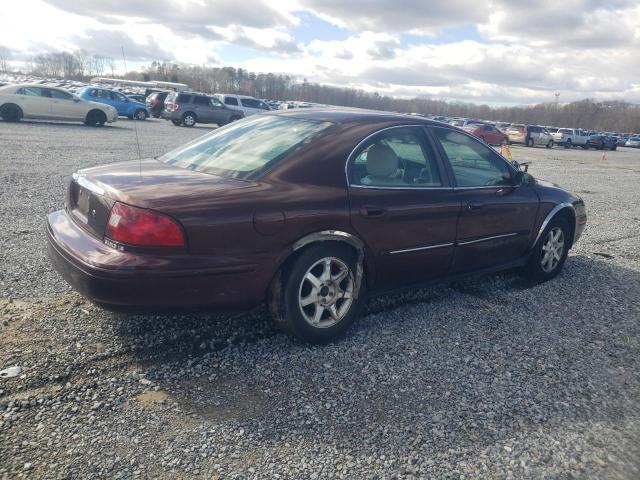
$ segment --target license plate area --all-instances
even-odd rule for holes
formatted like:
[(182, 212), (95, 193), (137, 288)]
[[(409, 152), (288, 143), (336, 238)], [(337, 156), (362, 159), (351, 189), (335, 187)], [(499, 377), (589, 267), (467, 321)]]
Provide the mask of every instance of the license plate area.
[(87, 190), (83, 188), (76, 184), (73, 201), (72, 211), (75, 216), (84, 223), (87, 224), (88, 222), (88, 216), (90, 207), (91, 193)]

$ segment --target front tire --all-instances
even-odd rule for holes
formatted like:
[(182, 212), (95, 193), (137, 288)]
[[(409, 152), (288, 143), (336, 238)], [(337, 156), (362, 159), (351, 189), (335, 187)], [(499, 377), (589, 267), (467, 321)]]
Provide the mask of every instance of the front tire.
[(570, 139), (565, 142), (564, 147), (567, 149), (571, 149), (572, 147), (572, 143), (571, 139)]
[(344, 334), (354, 322), (364, 301), (364, 280), (358, 287), (357, 272), (357, 253), (349, 246), (331, 242), (309, 246), (296, 258), (291, 266), (281, 273), (272, 290), (271, 306), (272, 314), (277, 325), (288, 333), (305, 342), (316, 344), (322, 344), (332, 341)]
[(173, 120), (172, 118), (171, 122), (176, 126), (180, 126), (182, 123), (182, 121), (180, 120)]
[(9, 122), (16, 122), (20, 121), (23, 116), (23, 112), (21, 108), (17, 105), (13, 104), (5, 104), (0, 107), (0, 116), (4, 121)]
[(147, 114), (144, 109), (139, 109), (135, 111), (133, 118), (135, 120), (140, 120), (138, 121), (146, 120), (147, 118)]
[(541, 236), (533, 251), (525, 269), (526, 274), (532, 281), (543, 282), (551, 279), (559, 274), (563, 267), (568, 254), (571, 231), (569, 223), (565, 217), (559, 217), (555, 216), (550, 222)]
[(94, 126), (92, 127), (102, 126), (106, 123), (107, 119), (106, 114), (99, 110), (91, 110), (87, 115), (84, 123), (88, 126)]
[(547, 149), (553, 148), (554, 144), (553, 140), (549, 140), (549, 141), (546, 146)]

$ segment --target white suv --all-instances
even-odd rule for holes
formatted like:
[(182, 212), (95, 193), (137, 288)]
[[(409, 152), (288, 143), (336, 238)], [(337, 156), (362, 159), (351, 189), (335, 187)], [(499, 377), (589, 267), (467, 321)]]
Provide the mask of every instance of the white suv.
[(63, 89), (39, 85), (23, 84), (5, 86), (0, 88), (0, 117), (6, 121), (18, 121), (22, 119), (41, 119), (54, 120), (81, 121), (90, 126), (101, 126), (108, 122), (116, 122), (118, 115), (117, 110), (109, 105), (83, 100), (77, 96)]
[(229, 108), (239, 110), (244, 113), (245, 117), (253, 114), (271, 110), (266, 103), (253, 97), (241, 95), (223, 94), (215, 94), (214, 96), (216, 97)]

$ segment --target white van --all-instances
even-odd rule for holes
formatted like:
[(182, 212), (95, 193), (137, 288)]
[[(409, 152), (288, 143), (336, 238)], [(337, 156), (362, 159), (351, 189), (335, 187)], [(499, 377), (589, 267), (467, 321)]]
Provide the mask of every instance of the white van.
[(255, 98), (250, 96), (226, 94), (218, 94), (213, 95), (216, 97), (223, 103), (230, 108), (239, 110), (244, 112), (245, 117), (257, 113), (259, 113), (270, 110), (269, 106), (264, 102)]

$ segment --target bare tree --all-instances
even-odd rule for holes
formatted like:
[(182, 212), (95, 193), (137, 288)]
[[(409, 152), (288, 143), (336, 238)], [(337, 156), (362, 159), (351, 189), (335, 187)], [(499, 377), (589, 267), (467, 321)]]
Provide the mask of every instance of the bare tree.
[(8, 48), (3, 46), (0, 46), (0, 72), (8, 72), (9, 68), (8, 63), (8, 61), (10, 57), (10, 52)]

